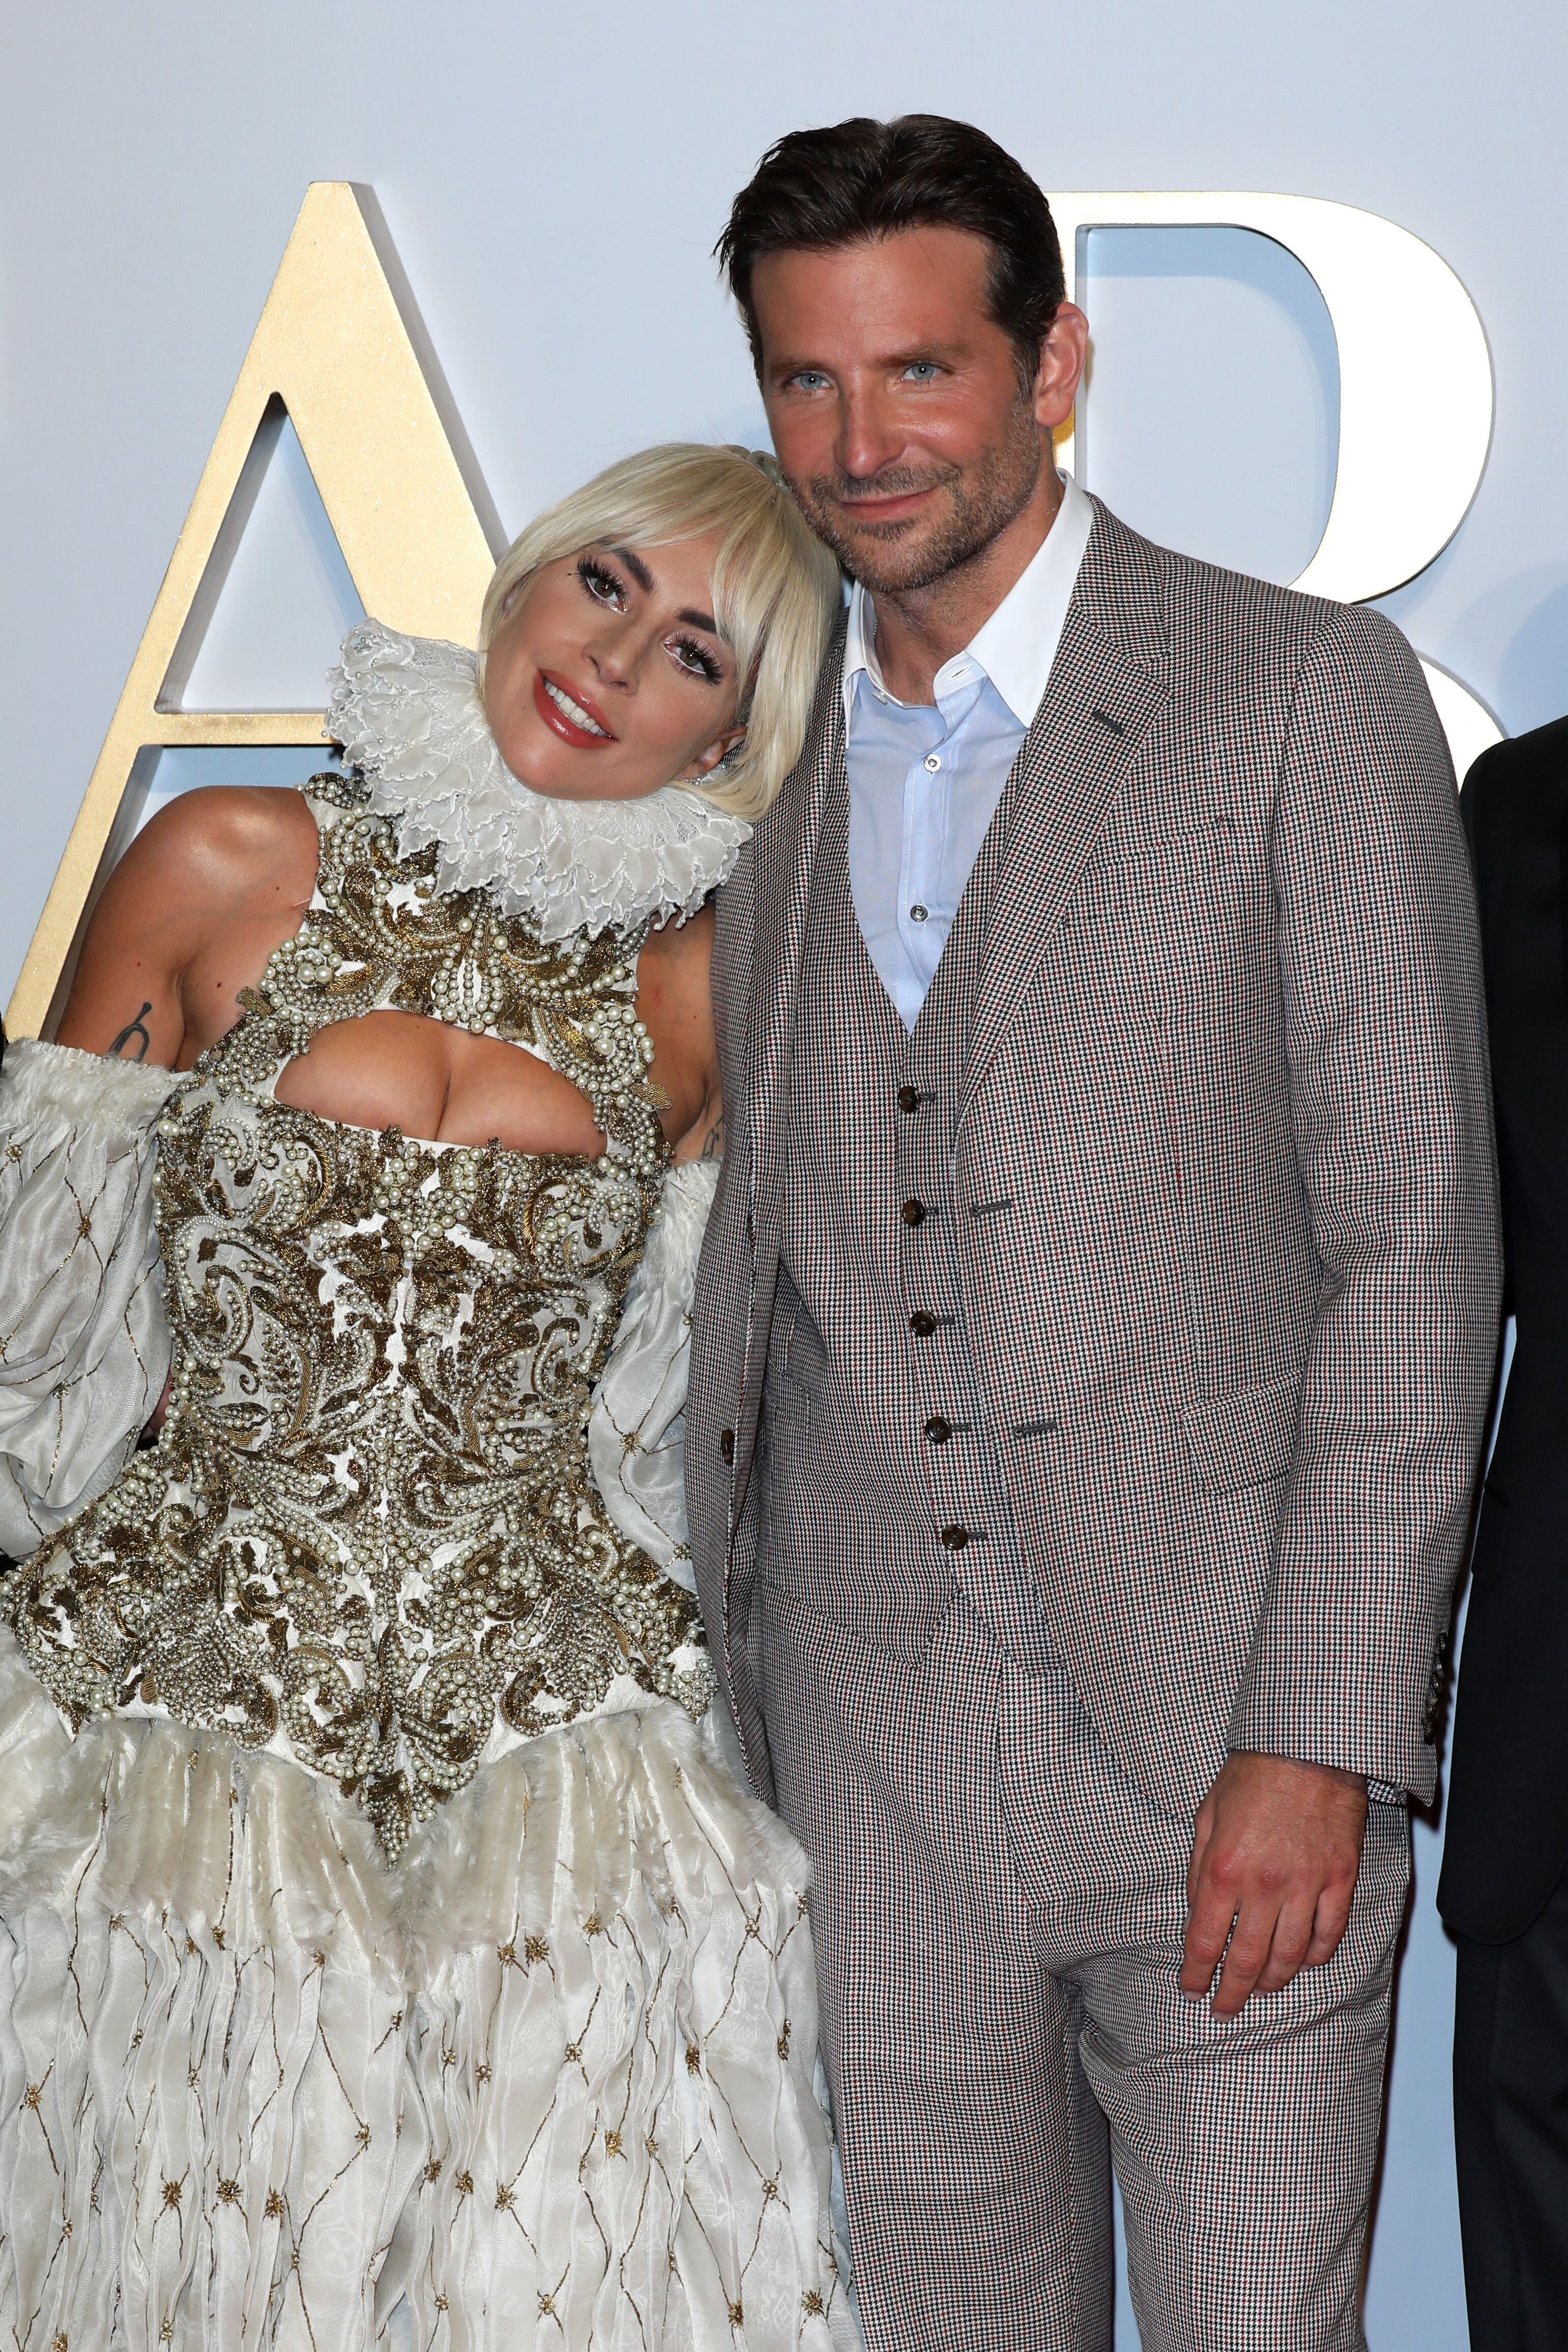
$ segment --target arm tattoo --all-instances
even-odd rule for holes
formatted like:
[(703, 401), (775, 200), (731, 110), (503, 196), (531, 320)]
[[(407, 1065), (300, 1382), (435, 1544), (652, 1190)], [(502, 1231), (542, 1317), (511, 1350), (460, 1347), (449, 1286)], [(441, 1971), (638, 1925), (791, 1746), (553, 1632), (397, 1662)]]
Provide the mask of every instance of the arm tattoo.
[[(137, 1062), (143, 1061), (150, 1047), (150, 1036), (144, 1024), (144, 1015), (152, 1009), (152, 1002), (144, 1003), (136, 1017), (119, 1032), (105, 1054), (104, 1058), (129, 1058)], [(121, 1051), (134, 1036), (141, 1042), (128, 1056)]]
[(701, 1161), (714, 1161), (722, 1159), (724, 1154), (725, 1129), (724, 1116), (722, 1110), (705, 1134), (698, 1156)]

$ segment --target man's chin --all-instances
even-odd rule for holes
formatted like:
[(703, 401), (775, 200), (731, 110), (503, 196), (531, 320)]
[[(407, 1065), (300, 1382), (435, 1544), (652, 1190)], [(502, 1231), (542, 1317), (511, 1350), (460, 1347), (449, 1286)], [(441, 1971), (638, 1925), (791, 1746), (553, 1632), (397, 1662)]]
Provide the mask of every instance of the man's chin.
[(956, 568), (946, 549), (878, 545), (868, 549), (855, 548), (841, 551), (841, 560), (852, 577), (872, 595), (912, 594), (934, 585)]
[(932, 584), (950, 568), (951, 553), (942, 533), (922, 530), (912, 521), (835, 530), (829, 543), (852, 578), (872, 593), (893, 594), (914, 592)]

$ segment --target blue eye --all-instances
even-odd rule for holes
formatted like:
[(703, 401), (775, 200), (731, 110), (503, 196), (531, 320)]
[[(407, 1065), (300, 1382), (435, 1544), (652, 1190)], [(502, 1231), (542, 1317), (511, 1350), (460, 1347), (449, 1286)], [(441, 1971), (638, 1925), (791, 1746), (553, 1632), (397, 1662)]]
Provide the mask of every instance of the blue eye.
[(915, 362), (908, 364), (904, 372), (906, 377), (920, 383), (928, 383), (936, 380), (941, 372), (936, 362)]
[(826, 385), (829, 380), (824, 373), (815, 371), (802, 370), (797, 372), (789, 380), (794, 386), (808, 390), (814, 390)]

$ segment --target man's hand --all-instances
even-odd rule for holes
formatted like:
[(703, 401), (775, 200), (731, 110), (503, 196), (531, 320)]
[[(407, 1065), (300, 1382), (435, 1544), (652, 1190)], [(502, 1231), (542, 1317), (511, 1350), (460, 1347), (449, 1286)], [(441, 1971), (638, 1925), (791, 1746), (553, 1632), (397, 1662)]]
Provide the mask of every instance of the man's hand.
[(1180, 1981), (1183, 1991), (1197, 2000), (1207, 1991), (1223, 1951), (1226, 1963), (1211, 2005), (1217, 2017), (1236, 2017), (1253, 1990), (1272, 1991), (1284, 1988), (1303, 1966), (1322, 1965), (1335, 1952), (1348, 1923), (1367, 1817), (1366, 1780), (1351, 1773), (1270, 1754), (1232, 1753), (1197, 1811), (1188, 1874), (1188, 1917)]

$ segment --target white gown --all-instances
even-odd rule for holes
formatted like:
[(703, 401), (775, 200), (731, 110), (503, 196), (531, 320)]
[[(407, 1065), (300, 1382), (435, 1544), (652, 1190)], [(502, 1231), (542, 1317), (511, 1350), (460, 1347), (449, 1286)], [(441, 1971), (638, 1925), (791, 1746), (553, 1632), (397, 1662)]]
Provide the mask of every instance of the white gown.
[[(722, 1754), (683, 1539), (679, 1460), (688, 1305), (713, 1171), (667, 1166), (630, 999), (643, 919), (588, 937), (517, 909), (474, 874), (472, 834), (411, 849), (396, 805), (320, 785), (321, 873), (310, 912), (227, 1037), (183, 1078), (44, 1045), (13, 1045), (0, 1076), (0, 1544), (24, 1564), (4, 1582), (0, 1637), (0, 2338), (26, 2352), (360, 2352), (360, 2347), (822, 2347), (855, 2340), (829, 2212), (830, 2134), (813, 2086), (817, 2025), (803, 1855)], [(344, 1128), (276, 1102), (277, 1074), (328, 1021), (395, 1003), (541, 1052), (587, 1092), (609, 1146), (600, 1162), (548, 1161)], [(469, 657), (366, 626), (346, 646), (340, 729), (373, 687), (382, 725)], [(155, 1447), (136, 1447), (172, 1361), (174, 1401)]]

